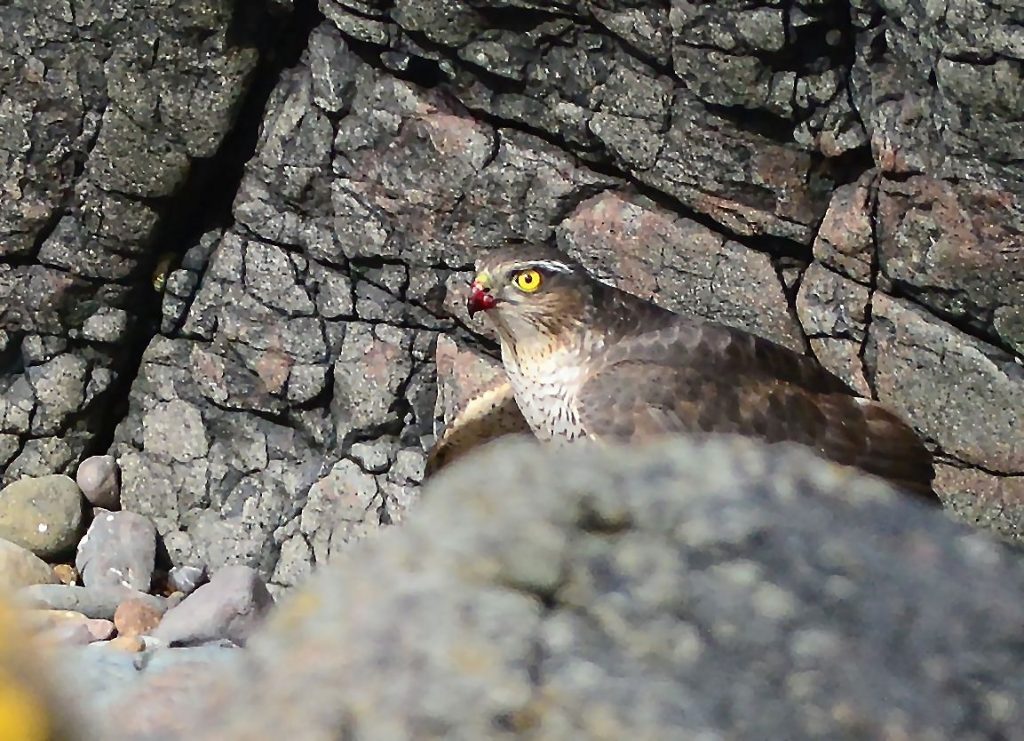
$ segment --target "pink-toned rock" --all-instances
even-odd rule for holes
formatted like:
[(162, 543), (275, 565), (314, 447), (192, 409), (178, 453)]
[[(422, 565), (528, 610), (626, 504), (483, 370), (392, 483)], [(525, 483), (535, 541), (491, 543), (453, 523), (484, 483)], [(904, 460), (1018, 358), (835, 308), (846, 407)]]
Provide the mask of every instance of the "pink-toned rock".
[[(500, 361), (470, 350), (460, 348), (452, 339), (444, 336), (438, 338), (435, 353), (439, 389), (437, 399), (436, 416), (440, 418), (447, 424), (463, 410), (471, 401), (482, 393), (508, 380)], [(523, 430), (529, 429), (523, 420)]]
[[(954, 183), (921, 175), (898, 181), (882, 180), (878, 194), (877, 233), (880, 266), (885, 277), (920, 292), (918, 301), (941, 312), (986, 321), (986, 313), (1005, 307), (1022, 307), (1021, 294), (1024, 283), (1024, 249), (1020, 237), (1021, 222), (1024, 217), (1024, 197), (971, 182)], [(1002, 338), (1010, 345), (1024, 345), (1024, 336), (1008, 325)]]
[(435, 406), (435, 418), (443, 421), (444, 428), (436, 430), (438, 438), (427, 459), (425, 475), (430, 476), (463, 455), (496, 438), (510, 434), (529, 434), (530, 430), (513, 397), (503, 369), (494, 359), (460, 348), (450, 338), (440, 337), (436, 346), (438, 390)]
[(27, 609), (24, 613), (25, 624), (30, 628), (43, 631), (62, 625), (74, 622), (79, 622), (83, 623), (88, 620), (87, 616), (80, 612), (72, 610), (52, 609)]
[(82, 625), (89, 633), (92, 640), (106, 640), (114, 634), (114, 625), (111, 620), (90, 618), (79, 612), (71, 610), (57, 610), (33, 609), (25, 611), (26, 623), (29, 627), (39, 631), (44, 636), (58, 629), (64, 632), (55, 634), (59, 637), (65, 635), (73, 637), (80, 634), (71, 632), (71, 625)]
[(92, 642), (94, 638), (85, 621), (78, 621), (68, 620), (54, 626), (38, 634), (38, 638), (43, 644), (75, 645), (86, 645)]
[(90, 618), (85, 621), (86, 626), (95, 641), (105, 641), (109, 639), (114, 635), (115, 629), (114, 623), (110, 620), (95, 618)]
[(877, 175), (870, 171), (856, 183), (840, 186), (835, 191), (813, 245), (814, 257), (833, 270), (866, 284), (870, 281), (875, 243), (872, 218), (872, 181)]
[[(800, 352), (805, 349), (800, 328), (794, 319), (770, 257), (745, 248), (705, 226), (636, 195), (606, 191), (584, 201), (558, 226), (561, 246), (593, 274), (622, 289), (674, 311), (707, 318), (749, 330)], [(485, 324), (477, 320), (474, 326)]]

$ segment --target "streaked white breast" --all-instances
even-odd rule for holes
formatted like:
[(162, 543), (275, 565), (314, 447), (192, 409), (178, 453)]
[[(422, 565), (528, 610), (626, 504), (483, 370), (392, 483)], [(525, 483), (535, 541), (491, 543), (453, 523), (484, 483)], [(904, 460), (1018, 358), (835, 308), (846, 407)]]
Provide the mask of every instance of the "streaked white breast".
[(585, 436), (575, 405), (576, 395), (585, 377), (581, 353), (575, 348), (549, 346), (530, 353), (522, 353), (518, 356), (503, 346), (503, 358), (506, 370), (518, 404), (524, 417), (537, 437), (545, 441), (559, 438), (571, 440)]

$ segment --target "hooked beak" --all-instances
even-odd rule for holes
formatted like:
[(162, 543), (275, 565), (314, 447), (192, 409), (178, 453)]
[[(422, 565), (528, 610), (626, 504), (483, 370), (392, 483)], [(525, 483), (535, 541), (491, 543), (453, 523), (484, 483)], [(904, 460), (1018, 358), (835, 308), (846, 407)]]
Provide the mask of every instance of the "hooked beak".
[(492, 309), (497, 303), (495, 298), (490, 292), (489, 277), (484, 274), (479, 274), (470, 287), (470, 293), (467, 300), (467, 307), (470, 318), (479, 311), (486, 311)]
[(483, 286), (478, 282), (474, 282), (471, 287), (471, 291), (467, 301), (467, 306), (470, 317), (479, 311), (486, 311), (493, 308), (496, 304), (496, 300), (490, 293), (489, 287)]

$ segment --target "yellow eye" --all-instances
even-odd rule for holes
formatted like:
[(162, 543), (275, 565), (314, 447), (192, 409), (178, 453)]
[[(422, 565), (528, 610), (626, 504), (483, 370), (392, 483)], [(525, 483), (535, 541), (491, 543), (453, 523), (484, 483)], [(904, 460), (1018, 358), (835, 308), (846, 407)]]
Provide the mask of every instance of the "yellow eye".
[(513, 281), (517, 288), (524, 292), (529, 293), (535, 292), (540, 288), (542, 281), (541, 274), (536, 270), (531, 269), (519, 272), (514, 276)]

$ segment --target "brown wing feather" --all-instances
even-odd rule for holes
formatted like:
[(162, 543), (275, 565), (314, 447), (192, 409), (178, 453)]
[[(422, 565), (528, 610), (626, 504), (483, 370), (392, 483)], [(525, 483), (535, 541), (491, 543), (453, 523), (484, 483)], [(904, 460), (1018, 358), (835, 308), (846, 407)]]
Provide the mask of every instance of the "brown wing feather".
[(530, 432), (530, 428), (523, 417), (515, 400), (511, 387), (506, 380), (489, 387), (481, 389), (449, 423), (441, 437), (435, 444), (428, 454), (424, 478), (429, 478), (442, 468), (473, 449), (503, 435)]
[(843, 383), (812, 360), (761, 338), (723, 326), (683, 321), (618, 343), (602, 357), (577, 395), (578, 411), (588, 435), (595, 439), (637, 440), (668, 433), (706, 433), (747, 435), (771, 442), (787, 441), (807, 445), (826, 458), (885, 478), (901, 488), (934, 498), (930, 485), (934, 474), (930, 454), (910, 426), (875, 402), (858, 398)]

